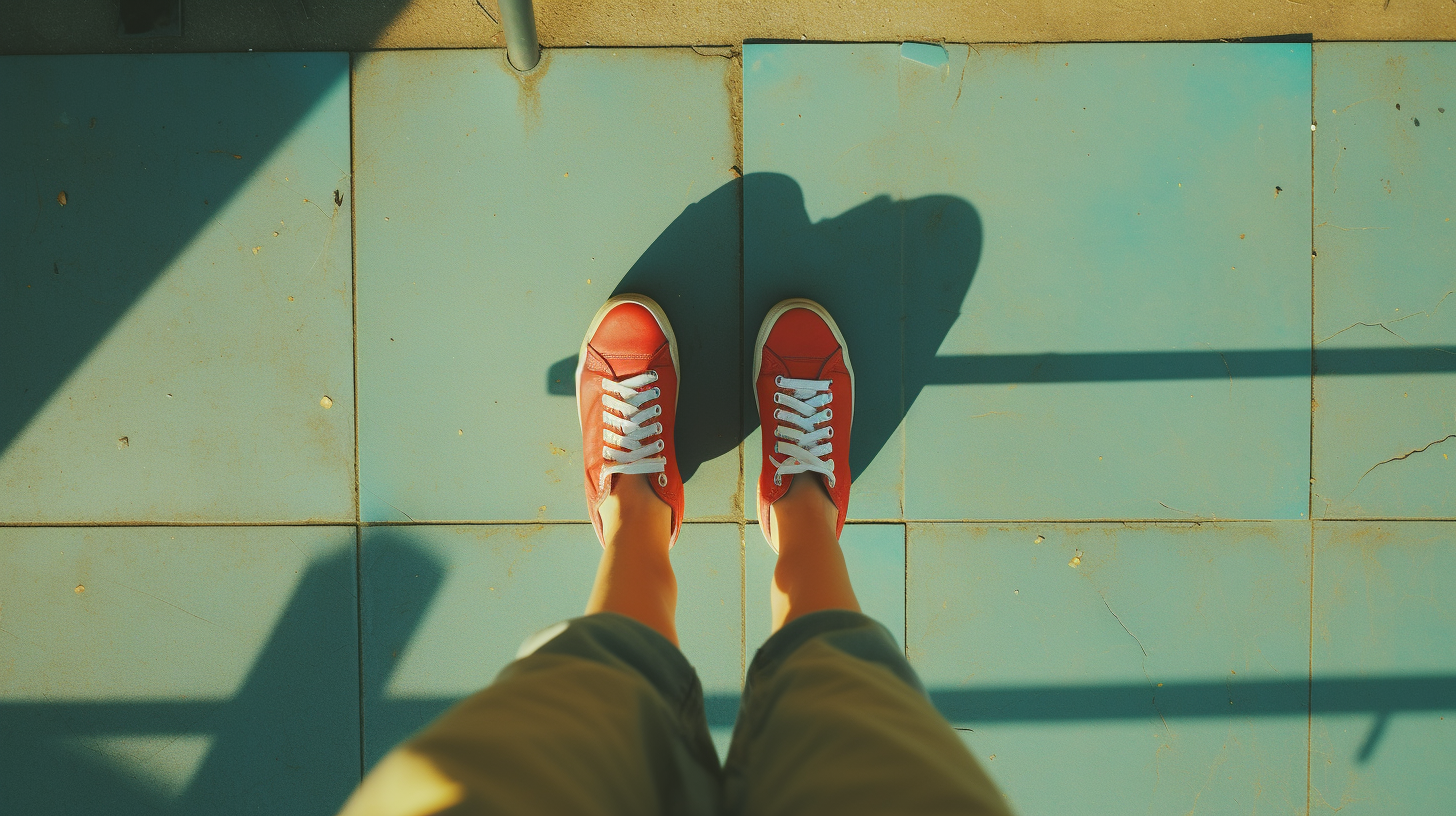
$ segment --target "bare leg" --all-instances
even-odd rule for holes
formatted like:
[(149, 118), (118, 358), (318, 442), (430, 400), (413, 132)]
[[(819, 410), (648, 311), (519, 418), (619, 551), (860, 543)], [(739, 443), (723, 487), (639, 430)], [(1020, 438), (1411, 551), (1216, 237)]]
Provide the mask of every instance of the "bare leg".
[(672, 511), (651, 489), (646, 476), (639, 474), (617, 475), (613, 489), (600, 508), (605, 546), (586, 611), (590, 614), (603, 611), (615, 612), (634, 619), (654, 629), (676, 645), (675, 614), (677, 586), (668, 554)]
[(770, 507), (771, 533), (779, 553), (771, 591), (772, 627), (775, 632), (789, 621), (809, 613), (828, 609), (861, 610), (852, 588), (842, 552), (836, 535), (837, 511), (818, 476), (805, 473), (794, 478), (787, 493)]

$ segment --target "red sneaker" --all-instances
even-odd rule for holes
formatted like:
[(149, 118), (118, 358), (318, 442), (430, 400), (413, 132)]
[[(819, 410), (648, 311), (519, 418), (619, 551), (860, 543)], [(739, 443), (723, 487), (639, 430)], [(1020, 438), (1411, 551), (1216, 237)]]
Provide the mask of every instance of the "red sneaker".
[(664, 312), (654, 300), (638, 294), (612, 296), (599, 310), (590, 325), (580, 351), (576, 377), (579, 419), (583, 434), (587, 504), (598, 537), (605, 546), (599, 509), (618, 474), (646, 474), (655, 493), (672, 509), (670, 543), (675, 543), (684, 515), (683, 483), (676, 463), (674, 437), (680, 371), (675, 336)]
[(854, 399), (854, 378), (843, 337), (828, 311), (814, 301), (799, 298), (782, 301), (770, 309), (757, 336), (754, 360), (754, 381), (761, 426), (763, 464), (758, 483), (757, 502), (761, 530), (772, 547), (769, 507), (787, 492), (796, 474), (807, 474), (821, 478), (838, 511), (837, 532), (841, 532), (846, 518), (851, 483), (848, 458)]

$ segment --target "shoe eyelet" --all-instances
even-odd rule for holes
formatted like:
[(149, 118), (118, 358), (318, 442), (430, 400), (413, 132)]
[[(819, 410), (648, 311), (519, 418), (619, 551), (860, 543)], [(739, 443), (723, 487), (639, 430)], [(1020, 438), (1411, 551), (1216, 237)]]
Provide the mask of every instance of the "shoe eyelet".
[(825, 421), (832, 420), (833, 416), (832, 409), (825, 408), (824, 412), (825, 416), (824, 417)]
[(657, 450), (660, 452), (665, 449), (665, 442), (662, 440), (658, 440), (656, 444)]
[(664, 472), (659, 474), (658, 478), (658, 482), (659, 486), (666, 488), (668, 484), (668, 478)]
[(834, 434), (833, 433), (833, 427), (826, 428), (827, 432), (825, 438), (826, 439), (832, 439)]
[(784, 377), (780, 375), (775, 377), (775, 385), (778, 387), (783, 387)]

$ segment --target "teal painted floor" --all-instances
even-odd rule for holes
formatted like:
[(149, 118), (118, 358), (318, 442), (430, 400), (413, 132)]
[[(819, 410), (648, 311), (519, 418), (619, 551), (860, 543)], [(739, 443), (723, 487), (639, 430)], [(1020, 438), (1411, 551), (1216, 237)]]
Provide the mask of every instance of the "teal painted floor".
[[(684, 370), (678, 446), (689, 516), (675, 551), (682, 647), (702, 675), (713, 734), (726, 747), (745, 666), (767, 634), (772, 555), (751, 517), (758, 434), (743, 363), (764, 310), (785, 295), (815, 296), (839, 318), (859, 374), (846, 554), (863, 607), (899, 636), (933, 698), (1020, 813), (1449, 813), (1456, 774), (1456, 322), (1456, 45), (1270, 43), (1028, 46), (748, 44), (739, 62), (689, 49), (556, 50), (529, 76), (512, 73), (499, 51), (0, 58), (0, 345), (0, 640), (0, 800), (18, 813), (331, 813), (389, 747), (492, 678), (529, 634), (581, 611), (600, 550), (585, 516), (571, 375), (582, 330), (606, 296), (636, 290), (659, 299), (676, 327)], [(732, 74), (742, 70), (742, 120), (733, 118)]]

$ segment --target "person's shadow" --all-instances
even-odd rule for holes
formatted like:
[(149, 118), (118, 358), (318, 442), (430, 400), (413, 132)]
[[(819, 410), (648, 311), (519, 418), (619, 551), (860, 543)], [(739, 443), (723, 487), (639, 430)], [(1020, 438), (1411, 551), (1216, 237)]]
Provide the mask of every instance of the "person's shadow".
[[(856, 379), (856, 403), (852, 430), (851, 473), (855, 479), (879, 453), (932, 375), (932, 360), (959, 313), (980, 257), (983, 227), (974, 207), (954, 196), (930, 196), (898, 201), (881, 194), (835, 216), (812, 223), (799, 184), (785, 174), (755, 173), (724, 185), (683, 211), (644, 252), (613, 292), (646, 294), (662, 304), (678, 338), (682, 375), (676, 443), (680, 470), (689, 479), (700, 464), (731, 451), (759, 425), (751, 388), (753, 345), (761, 320), (773, 304), (788, 297), (807, 297), (822, 303), (833, 315), (845, 337)], [(553, 364), (545, 377), (549, 393), (573, 396), (574, 355)]]

